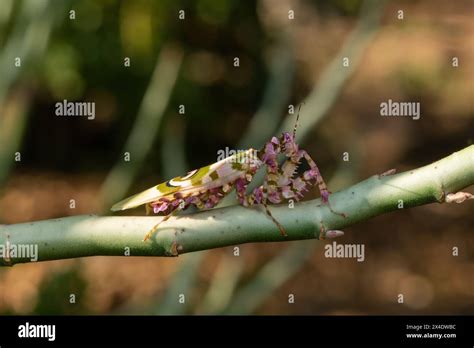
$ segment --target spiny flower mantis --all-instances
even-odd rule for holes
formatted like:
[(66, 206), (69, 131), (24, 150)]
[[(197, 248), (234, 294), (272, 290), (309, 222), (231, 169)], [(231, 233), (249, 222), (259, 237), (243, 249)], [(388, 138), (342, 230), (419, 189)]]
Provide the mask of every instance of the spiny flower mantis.
[[(246, 207), (262, 203), (266, 212), (279, 229), (281, 235), (286, 236), (285, 228), (273, 217), (267, 203), (278, 204), (285, 200), (294, 199), (298, 201), (313, 183), (317, 183), (323, 203), (328, 205), (332, 212), (346, 217), (343, 213), (334, 212), (329, 204), (329, 192), (316, 164), (306, 151), (300, 148), (295, 141), (296, 129), (299, 116), (299, 111), (292, 135), (285, 131), (279, 138), (274, 137), (259, 151), (251, 148), (245, 151), (239, 152), (213, 164), (189, 172), (185, 175), (174, 178), (123, 200), (112, 206), (112, 211), (126, 210), (142, 205), (146, 205), (147, 214), (151, 212), (164, 216), (163, 220), (152, 228), (144, 238), (145, 241), (151, 237), (161, 223), (180, 210), (184, 210), (193, 205), (200, 209), (210, 209), (216, 206), (222, 198), (235, 188), (237, 197), (240, 204)], [(256, 188), (248, 195), (246, 191), (255, 174), (262, 166), (266, 166), (266, 173), (263, 184)], [(326, 231), (321, 227), (320, 239), (327, 237), (332, 238), (342, 235), (343, 231)], [(301, 159), (305, 159), (310, 168), (301, 175), (294, 177)], [(287, 158), (280, 168), (277, 156), (283, 153)]]

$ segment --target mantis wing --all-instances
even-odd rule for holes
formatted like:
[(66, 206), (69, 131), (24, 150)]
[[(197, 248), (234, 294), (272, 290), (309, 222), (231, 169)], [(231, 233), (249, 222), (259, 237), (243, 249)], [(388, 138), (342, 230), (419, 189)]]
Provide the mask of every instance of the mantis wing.
[(174, 199), (173, 194), (179, 192), (185, 197), (200, 192), (225, 185), (234, 181), (246, 173), (245, 169), (240, 165), (236, 165), (234, 160), (235, 154), (215, 163), (189, 172), (184, 176), (180, 176), (150, 188), (140, 193), (136, 194), (121, 201), (112, 206), (111, 211), (118, 211), (134, 208), (138, 206), (156, 201), (161, 198), (167, 198)]

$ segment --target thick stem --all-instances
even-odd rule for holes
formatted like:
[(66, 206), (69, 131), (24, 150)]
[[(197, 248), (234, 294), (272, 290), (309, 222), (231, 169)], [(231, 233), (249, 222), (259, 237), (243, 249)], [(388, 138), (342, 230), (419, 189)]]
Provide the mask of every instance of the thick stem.
[[(474, 144), (441, 160), (421, 168), (394, 175), (377, 175), (344, 190), (331, 195), (330, 202), (333, 210), (346, 213), (345, 218), (333, 213), (318, 199), (297, 204), (293, 208), (283, 205), (270, 207), (273, 215), (286, 229), (288, 236), (284, 238), (260, 206), (245, 209), (241, 205), (201, 212), (195, 214), (171, 218), (160, 226), (159, 232), (148, 242), (142, 242), (143, 236), (162, 218), (129, 216), (119, 217), (78, 216), (34, 222), (0, 226), (0, 247), (26, 245), (38, 245), (38, 261), (62, 259), (98, 255), (173, 256), (183, 253), (252, 242), (262, 242), (285, 241), (318, 238), (323, 224), (326, 230), (341, 229), (383, 213), (403, 208), (413, 207), (434, 202), (444, 202), (447, 194), (457, 192), (474, 183)], [(0, 259), (0, 265), (11, 265), (17, 263), (30, 262), (30, 258), (4, 258)]]

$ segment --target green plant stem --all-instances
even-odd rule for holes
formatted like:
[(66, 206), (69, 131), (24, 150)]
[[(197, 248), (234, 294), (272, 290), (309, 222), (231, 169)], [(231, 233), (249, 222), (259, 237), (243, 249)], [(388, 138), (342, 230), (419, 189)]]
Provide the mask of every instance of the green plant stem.
[[(149, 242), (142, 242), (143, 237), (162, 217), (114, 217), (80, 216), (11, 225), (0, 226), (0, 245), (37, 244), (39, 252), (39, 261), (99, 255), (125, 255), (129, 249), (132, 256), (176, 256), (183, 253), (253, 242), (268, 242), (297, 240), (318, 238), (322, 227), (327, 230), (342, 229), (380, 214), (400, 209), (401, 201), (404, 209), (435, 202), (444, 202), (447, 194), (457, 192), (474, 183), (474, 144), (460, 151), (429, 165), (410, 171), (394, 175), (375, 175), (364, 181), (331, 195), (330, 202), (333, 210), (346, 213), (348, 217), (343, 217), (332, 212), (318, 199), (296, 204), (294, 208), (283, 205), (271, 207), (273, 215), (286, 229), (288, 236), (281, 236), (273, 223), (259, 206), (249, 208), (235, 206), (172, 218), (161, 225), (159, 230)], [(7, 265), (31, 261), (25, 258), (13, 258), (9, 260), (2, 258), (0, 264)]]

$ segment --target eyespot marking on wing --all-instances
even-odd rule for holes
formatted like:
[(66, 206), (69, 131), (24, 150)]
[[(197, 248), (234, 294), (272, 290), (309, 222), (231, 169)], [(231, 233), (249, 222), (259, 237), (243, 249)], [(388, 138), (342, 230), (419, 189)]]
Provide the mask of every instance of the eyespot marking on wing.
[(115, 211), (129, 209), (137, 207), (141, 205), (156, 201), (161, 198), (170, 197), (175, 193), (179, 192), (184, 195), (189, 195), (223, 185), (234, 180), (238, 177), (243, 174), (242, 168), (238, 169), (232, 167), (234, 155), (202, 168), (193, 170), (189, 172), (184, 176), (174, 178), (144, 191), (127, 198), (115, 204), (110, 210)]

